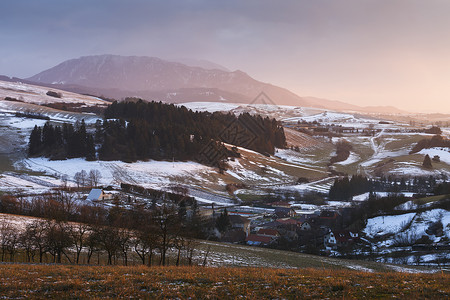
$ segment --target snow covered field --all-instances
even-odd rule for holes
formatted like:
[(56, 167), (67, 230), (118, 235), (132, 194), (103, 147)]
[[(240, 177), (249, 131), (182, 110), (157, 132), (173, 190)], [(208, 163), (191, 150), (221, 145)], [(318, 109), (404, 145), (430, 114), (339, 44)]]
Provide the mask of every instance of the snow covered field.
[(383, 241), (382, 244), (386, 246), (390, 246), (394, 244), (394, 240), (396, 237), (407, 236), (420, 238), (433, 223), (442, 222), (444, 234), (443, 236), (431, 236), (432, 242), (439, 242), (445, 238), (450, 239), (450, 211), (442, 209), (433, 209), (428, 211), (413, 213), (409, 213), (398, 215), (380, 216), (368, 219), (366, 227), (363, 231), (367, 236), (372, 238), (385, 236), (386, 235), (393, 235), (390, 239)]
[[(60, 90), (38, 86), (17, 82), (8, 82), (0, 80), (0, 99), (4, 99), (6, 97), (14, 98), (22, 102), (41, 105), (44, 104), (57, 102), (72, 103), (82, 103), (86, 106), (101, 105), (106, 105), (110, 103), (108, 102), (96, 97), (78, 94)], [(47, 91), (53, 91), (61, 94), (62, 98), (58, 98), (46, 95)]]

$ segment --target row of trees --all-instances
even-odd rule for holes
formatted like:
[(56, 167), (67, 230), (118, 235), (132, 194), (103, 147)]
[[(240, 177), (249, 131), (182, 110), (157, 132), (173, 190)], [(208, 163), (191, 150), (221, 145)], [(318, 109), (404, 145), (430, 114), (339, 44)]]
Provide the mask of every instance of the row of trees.
[(108, 264), (116, 263), (117, 259), (122, 258), (123, 264), (127, 264), (131, 250), (138, 255), (143, 264), (151, 264), (154, 253), (159, 253), (160, 264), (165, 265), (167, 261), (167, 256), (170, 251), (176, 251), (176, 264), (180, 263), (182, 252), (186, 254), (189, 264), (191, 264), (195, 243), (193, 238), (201, 237), (202, 220), (197, 211), (187, 214), (187, 205), (182, 199), (179, 203), (169, 202), (162, 204), (155, 204), (150, 210), (137, 204), (127, 209), (116, 203), (112, 208), (108, 208), (84, 204), (73, 194), (62, 192), (54, 195), (47, 195), (31, 199), (19, 198), (4, 195), (0, 199), (0, 212), (31, 215), (46, 219), (38, 219), (27, 225), (23, 233), (11, 224), (6, 223), (0, 224), (0, 240), (3, 261), (8, 253), (10, 260), (14, 260), (15, 255), (19, 252), (26, 253), (26, 261), (42, 261), (44, 254), (52, 255), (52, 261), (58, 263), (64, 256), (70, 263), (79, 263), (81, 253), (86, 253), (85, 262), (90, 263), (93, 255), (106, 256)]
[(180, 223), (173, 215), (162, 210), (157, 215), (150, 218), (148, 223), (142, 224), (139, 228), (131, 229), (109, 226), (102, 226), (94, 224), (72, 223), (61, 221), (37, 219), (26, 225), (23, 231), (18, 230), (13, 224), (4, 221), (0, 225), (0, 248), (2, 261), (17, 261), (17, 254), (22, 253), (25, 261), (30, 262), (44, 262), (45, 255), (50, 255), (52, 263), (62, 263), (63, 256), (69, 263), (92, 263), (95, 256), (97, 259), (96, 263), (100, 264), (100, 257), (105, 257), (106, 264), (116, 264), (120, 260), (126, 266), (129, 262), (131, 253), (135, 253), (142, 264), (153, 265), (155, 253), (159, 253), (159, 265), (167, 265), (167, 252), (176, 250), (176, 265), (181, 264), (182, 254), (186, 257), (188, 264), (192, 264), (194, 250), (197, 244), (192, 238), (181, 235), (176, 224)]
[(73, 178), (78, 187), (83, 186), (97, 187), (99, 184), (102, 177), (102, 176), (99, 170), (95, 169), (91, 169), (88, 174), (85, 170), (82, 170), (75, 173)]
[(65, 123), (61, 126), (53, 126), (50, 122), (46, 122), (42, 128), (36, 125), (30, 135), (28, 152), (29, 156), (43, 156), (55, 159), (62, 159), (79, 157), (83, 157), (89, 160), (96, 160), (96, 153), (94, 139), (92, 135), (87, 133), (85, 121), (78, 122), (74, 125)]
[[(398, 193), (401, 192), (411, 192), (419, 194), (436, 193), (437, 181), (434, 176), (409, 178), (403, 177), (395, 177), (389, 176), (376, 179), (369, 179), (361, 175), (354, 175), (350, 178), (346, 176), (344, 177), (335, 179), (334, 183), (330, 189), (328, 195), (330, 200), (340, 200), (347, 201), (351, 200), (353, 196), (373, 191)], [(442, 187), (446, 186), (444, 182)]]
[(367, 192), (371, 191), (373, 187), (373, 183), (366, 178), (360, 175), (353, 175), (350, 180), (347, 176), (341, 178), (337, 178), (334, 182), (329, 191), (329, 199), (336, 200), (340, 200), (347, 201), (351, 200), (353, 196)]
[(445, 147), (450, 148), (450, 140), (446, 139), (440, 135), (434, 135), (432, 138), (428, 139), (423, 139), (418, 142), (412, 149), (410, 152), (412, 155), (412, 153), (416, 153), (422, 150), (423, 149), (437, 147)]
[(336, 144), (336, 155), (330, 158), (330, 165), (334, 163), (344, 161), (350, 156), (350, 152), (353, 148), (353, 147), (348, 141), (342, 140)]

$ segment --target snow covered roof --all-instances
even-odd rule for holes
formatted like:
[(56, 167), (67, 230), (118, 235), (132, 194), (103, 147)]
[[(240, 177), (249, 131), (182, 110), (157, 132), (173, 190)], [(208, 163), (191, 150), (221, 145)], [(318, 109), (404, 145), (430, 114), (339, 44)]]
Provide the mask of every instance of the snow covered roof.
[(102, 195), (103, 191), (100, 189), (92, 189), (87, 197), (87, 200), (99, 200)]

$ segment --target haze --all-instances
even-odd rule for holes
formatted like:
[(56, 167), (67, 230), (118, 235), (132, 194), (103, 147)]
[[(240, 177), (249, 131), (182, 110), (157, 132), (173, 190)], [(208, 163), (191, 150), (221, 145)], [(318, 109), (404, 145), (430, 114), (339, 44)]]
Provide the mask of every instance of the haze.
[(185, 58), (205, 59), (222, 65), (231, 70), (240, 69), (257, 79), (287, 88), (301, 96), (313, 96), (365, 106), (372, 105), (393, 105), (409, 111), (450, 113), (450, 0), (409, 0), (285, 1), (252, 0), (246, 1), (148, 1), (144, 0), (110, 1), (79, 0), (75, 1), (11, 1), (0, 2), (0, 74), (26, 78), (65, 60), (87, 55), (108, 54), (153, 56), (166, 59)]

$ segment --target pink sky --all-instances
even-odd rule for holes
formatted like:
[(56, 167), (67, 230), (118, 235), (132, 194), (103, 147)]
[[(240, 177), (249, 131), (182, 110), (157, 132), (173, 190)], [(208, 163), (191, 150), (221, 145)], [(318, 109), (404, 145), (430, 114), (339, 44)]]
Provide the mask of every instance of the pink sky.
[(39, 1), (1, 1), (0, 6), (0, 35), (2, 42), (0, 49), (0, 75), (28, 77), (68, 59), (87, 55), (108, 54), (154, 56), (167, 59), (184, 57), (209, 60), (223, 65), (231, 70), (240, 69), (257, 79), (287, 88), (301, 96), (312, 96), (362, 105), (393, 105), (406, 110), (429, 112), (450, 112), (450, 0), (286, 0), (282, 1), (264, 0), (245, 0), (214, 1), (200, 0), (184, 1), (180, 0), (162, 1), (144, 0), (76, 1), (43, 0)]

